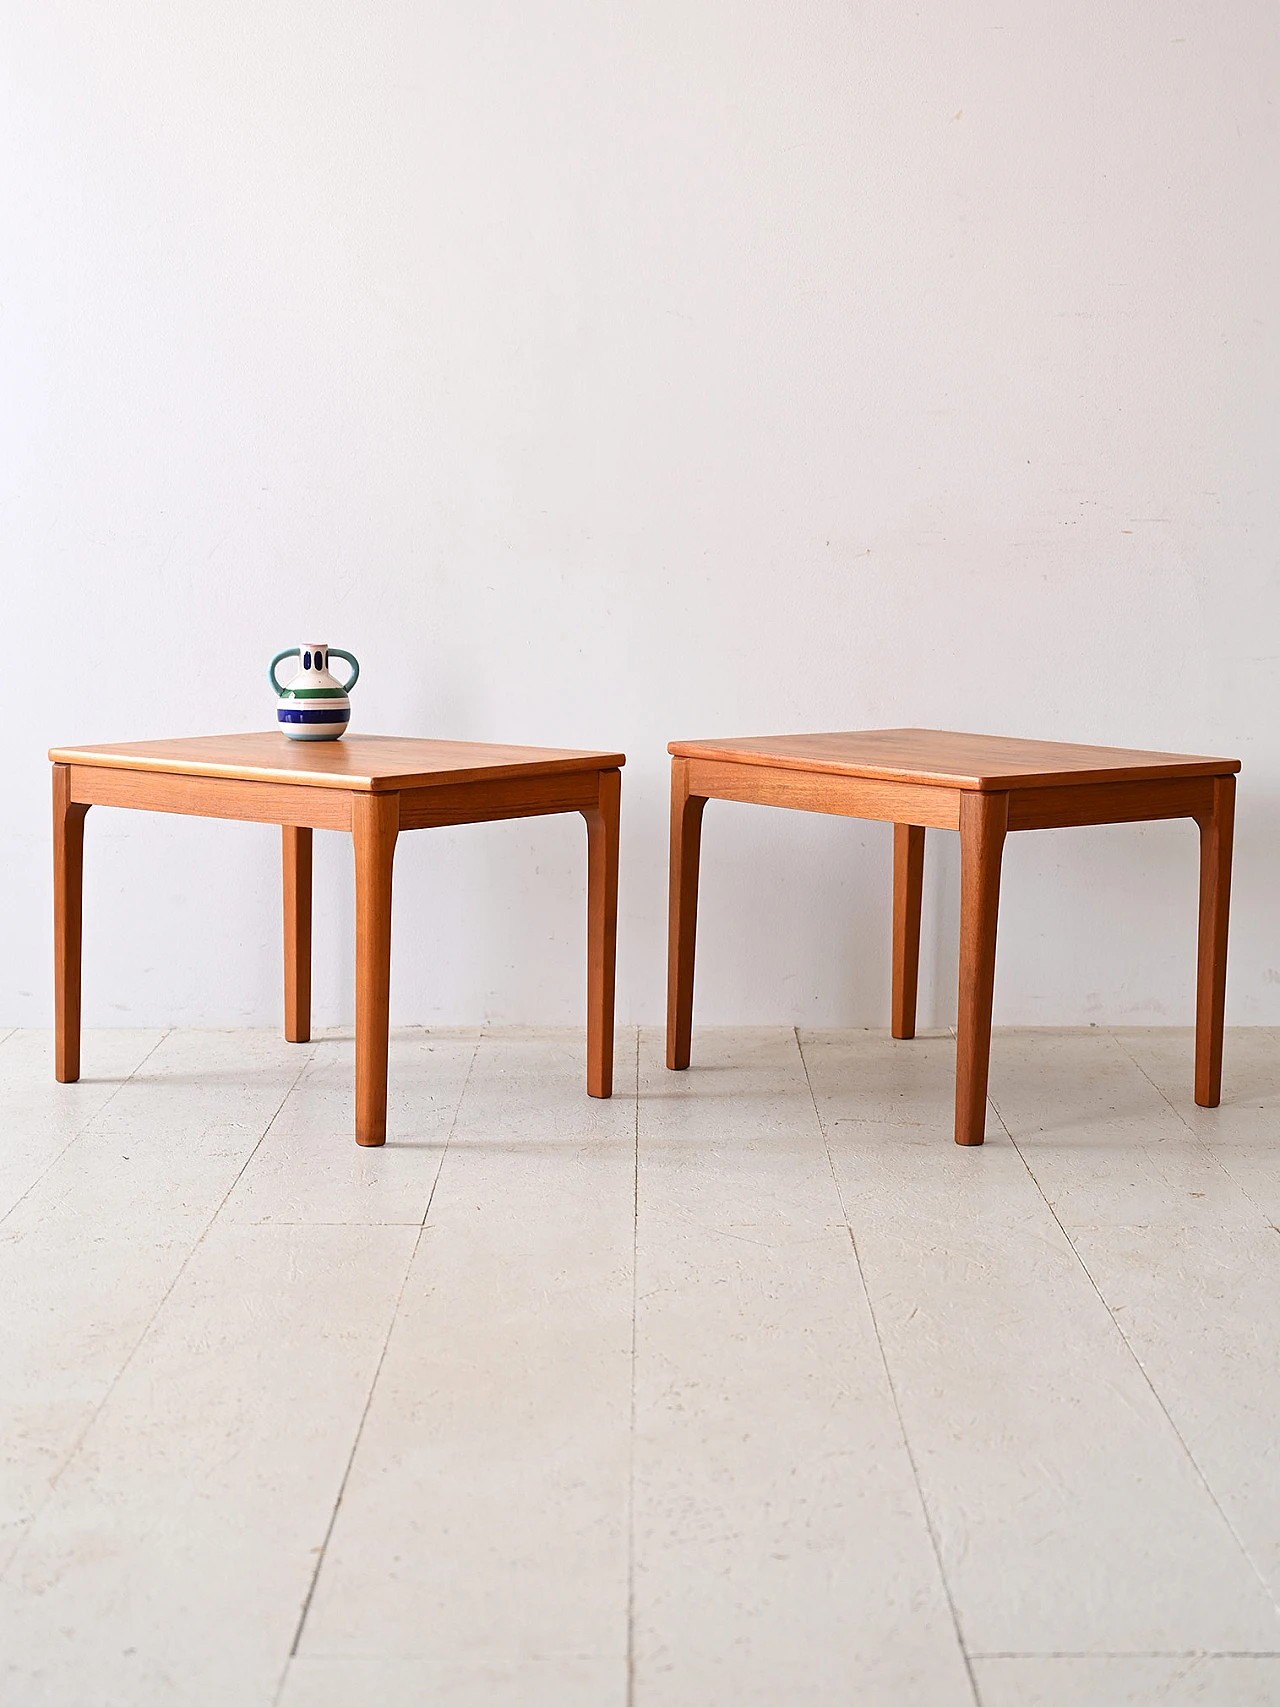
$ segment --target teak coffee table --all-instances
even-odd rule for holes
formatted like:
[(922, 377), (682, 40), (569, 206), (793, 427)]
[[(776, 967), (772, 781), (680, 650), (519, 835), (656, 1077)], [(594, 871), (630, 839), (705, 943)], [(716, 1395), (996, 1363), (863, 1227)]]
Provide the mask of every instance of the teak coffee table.
[(957, 1144), (980, 1145), (984, 1137), (1000, 873), (1004, 838), (1011, 831), (1188, 817), (1199, 823), (1201, 848), (1194, 1100), (1202, 1106), (1217, 1106), (1220, 1092), (1236, 760), (915, 729), (671, 742), (672, 768), (667, 1065), (687, 1068), (690, 1057), (699, 853), (702, 813), (708, 798), (785, 807), (894, 822), (892, 1035), (914, 1037), (925, 827), (959, 830), (961, 840), (961, 901), (955, 1133)]
[(308, 1041), (310, 1023), (312, 830), (350, 831), (354, 844), (356, 880), (356, 1140), (367, 1147), (385, 1143), (389, 1014), (392, 865), (400, 831), (580, 811), (588, 833), (588, 966), (587, 1091), (594, 1097), (611, 1096), (621, 754), (360, 735), (328, 743), (297, 743), (272, 732), (53, 749), (56, 1077), (66, 1083), (79, 1077), (83, 831), (87, 809), (101, 805), (281, 824), (283, 840), (285, 1035), (290, 1041)]

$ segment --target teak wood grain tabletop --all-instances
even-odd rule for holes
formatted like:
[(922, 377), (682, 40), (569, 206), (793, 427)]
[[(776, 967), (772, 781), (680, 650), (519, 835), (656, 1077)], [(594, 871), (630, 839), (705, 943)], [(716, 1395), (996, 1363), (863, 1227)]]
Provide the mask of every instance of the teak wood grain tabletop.
[(286, 1038), (305, 1042), (310, 1036), (312, 830), (346, 830), (353, 836), (356, 874), (356, 1139), (363, 1146), (385, 1142), (389, 1016), (392, 868), (397, 836), (405, 830), (568, 812), (582, 813), (588, 834), (588, 967), (587, 1090), (592, 1096), (609, 1097), (612, 1089), (613, 1035), (621, 753), (362, 735), (299, 744), (276, 732), (53, 748), (56, 1076), (64, 1083), (79, 1077), (83, 842), (85, 814), (95, 804), (282, 825)]
[(671, 742), (672, 766), (667, 1062), (673, 1070), (687, 1067), (690, 1057), (701, 820), (708, 798), (789, 807), (894, 823), (892, 1034), (903, 1039), (915, 1033), (925, 827), (958, 830), (961, 840), (961, 910), (955, 1127), (956, 1143), (976, 1146), (984, 1139), (1000, 876), (1004, 839), (1010, 831), (1190, 817), (1199, 825), (1201, 847), (1196, 1022), (1195, 1099), (1202, 1106), (1217, 1106), (1220, 1096), (1236, 759), (1146, 751), (922, 729), (892, 729)]

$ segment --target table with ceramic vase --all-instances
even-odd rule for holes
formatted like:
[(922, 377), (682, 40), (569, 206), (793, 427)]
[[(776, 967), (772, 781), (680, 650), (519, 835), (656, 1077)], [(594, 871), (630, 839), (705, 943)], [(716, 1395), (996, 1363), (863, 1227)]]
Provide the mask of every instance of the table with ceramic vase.
[(399, 835), (404, 831), (562, 813), (581, 813), (587, 827), (587, 1092), (605, 1098), (612, 1090), (614, 994), (621, 753), (360, 735), (325, 741), (297, 741), (271, 732), (52, 748), (53, 773), (56, 1077), (64, 1083), (79, 1078), (83, 841), (89, 807), (125, 808), (278, 824), (282, 827), (286, 1038), (296, 1042), (310, 1037), (312, 833), (318, 828), (351, 834), (355, 857), (356, 1063), (355, 1136), (361, 1146), (382, 1145), (386, 1132), (393, 859)]

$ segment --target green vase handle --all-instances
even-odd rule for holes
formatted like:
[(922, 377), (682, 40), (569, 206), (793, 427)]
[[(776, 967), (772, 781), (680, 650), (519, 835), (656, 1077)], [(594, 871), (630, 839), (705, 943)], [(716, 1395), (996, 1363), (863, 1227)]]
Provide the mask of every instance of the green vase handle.
[(360, 672), (360, 667), (355, 657), (348, 652), (338, 648), (330, 646), (328, 650), (328, 659), (339, 658), (349, 663), (353, 669), (349, 680), (341, 686), (344, 693), (349, 693), (356, 683)]
[(285, 690), (281, 686), (276, 677), (276, 668), (281, 661), (289, 657), (300, 657), (300, 649), (296, 646), (277, 653), (271, 660), (268, 673), (270, 682), (277, 696), (282, 696)]

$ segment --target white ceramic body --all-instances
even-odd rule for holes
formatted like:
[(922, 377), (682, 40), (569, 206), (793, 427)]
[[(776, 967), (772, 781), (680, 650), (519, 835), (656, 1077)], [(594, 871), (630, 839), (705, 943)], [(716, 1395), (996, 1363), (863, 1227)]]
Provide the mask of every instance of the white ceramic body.
[[(277, 715), (278, 728), (291, 740), (324, 741), (339, 739), (345, 732), (350, 722), (350, 700), (348, 690), (358, 676), (358, 666), (349, 654), (340, 654), (353, 665), (353, 674), (344, 688), (328, 669), (330, 649), (327, 643), (305, 643), (294, 651), (278, 654), (272, 662), (270, 676), (279, 696)], [(275, 667), (281, 659), (296, 655), (301, 667), (283, 689), (276, 684)]]

